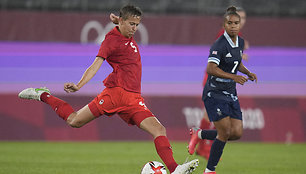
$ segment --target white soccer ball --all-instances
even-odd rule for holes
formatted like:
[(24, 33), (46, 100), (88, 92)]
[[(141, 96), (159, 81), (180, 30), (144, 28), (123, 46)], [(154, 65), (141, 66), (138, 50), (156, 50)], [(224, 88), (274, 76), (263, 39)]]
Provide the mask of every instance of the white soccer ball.
[(166, 168), (165, 167), (162, 163), (155, 161), (151, 161), (147, 163), (146, 163), (142, 169), (141, 174), (167, 174)]

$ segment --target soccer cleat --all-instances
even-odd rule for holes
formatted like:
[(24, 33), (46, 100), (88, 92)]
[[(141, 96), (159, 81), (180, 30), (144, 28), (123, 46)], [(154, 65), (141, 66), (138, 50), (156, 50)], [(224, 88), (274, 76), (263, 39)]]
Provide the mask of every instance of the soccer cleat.
[(216, 174), (216, 172), (215, 171), (209, 172), (205, 172), (205, 170), (203, 174)]
[(194, 170), (198, 167), (199, 161), (198, 159), (194, 159), (194, 160), (188, 162), (177, 166), (174, 172), (170, 173), (173, 174), (189, 174), (193, 173)]
[(23, 99), (36, 100), (40, 101), (41, 100), (40, 97), (42, 93), (46, 92), (50, 94), (49, 88), (48, 90), (46, 87), (41, 87), (43, 88), (29, 88), (25, 89), (18, 94), (18, 97)]
[(188, 151), (190, 155), (194, 154), (196, 145), (197, 145), (200, 139), (199, 140), (198, 133), (201, 129), (197, 128), (191, 128), (190, 131), (191, 138), (188, 145)]

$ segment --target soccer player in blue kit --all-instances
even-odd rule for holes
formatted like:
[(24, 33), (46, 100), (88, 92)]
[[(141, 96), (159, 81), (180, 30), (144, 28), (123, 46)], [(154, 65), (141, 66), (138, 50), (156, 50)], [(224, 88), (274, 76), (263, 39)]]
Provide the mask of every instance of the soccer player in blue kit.
[[(242, 63), (242, 57), (244, 45), (244, 40), (238, 36), (240, 29), (240, 18), (234, 6), (228, 8), (224, 16), (224, 27), (225, 31), (223, 36), (219, 37), (211, 47), (207, 67), (208, 78), (204, 88), (202, 98), (209, 117), (210, 121), (214, 123), (216, 130), (209, 130), (193, 129), (192, 135), (188, 147), (188, 151), (194, 151), (195, 146), (199, 139), (203, 139), (214, 140), (211, 149), (206, 169), (205, 169), (204, 174), (216, 174), (215, 169), (221, 157), (225, 145), (228, 140), (238, 140), (242, 135), (243, 130), (242, 121), (242, 115), (236, 89), (236, 82), (242, 85), (249, 80), (258, 82), (256, 74), (250, 72)], [(237, 75), (238, 71), (248, 76)]]

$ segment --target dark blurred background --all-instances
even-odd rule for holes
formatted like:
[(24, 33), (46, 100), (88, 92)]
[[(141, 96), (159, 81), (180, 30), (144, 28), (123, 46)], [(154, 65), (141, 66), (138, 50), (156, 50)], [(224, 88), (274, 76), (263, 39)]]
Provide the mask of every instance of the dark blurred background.
[(220, 15), (224, 14), (224, 9), (230, 5), (241, 6), (246, 10), (249, 16), (258, 16), (265, 17), (263, 16), (286, 17), (306, 17), (306, 1), (302, 0), (273, 0), (269, 1), (265, 0), (135, 0), (131, 1), (127, 0), (0, 0), (0, 8), (3, 10), (25, 10), (48, 11), (60, 11), (65, 12), (69, 11), (80, 12), (107, 12), (107, 13), (116, 11), (126, 4), (131, 3), (138, 5), (141, 9), (147, 13), (158, 14), (186, 14), (209, 15)]

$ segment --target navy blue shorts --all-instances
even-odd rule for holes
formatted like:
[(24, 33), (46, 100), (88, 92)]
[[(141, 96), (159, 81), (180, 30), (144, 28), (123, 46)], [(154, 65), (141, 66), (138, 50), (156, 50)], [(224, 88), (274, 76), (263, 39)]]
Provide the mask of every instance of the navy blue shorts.
[(228, 116), (231, 118), (242, 120), (242, 113), (240, 107), (239, 101), (238, 100), (234, 101), (230, 101), (219, 99), (218, 99), (211, 97), (206, 97), (204, 101), (204, 104), (210, 121), (212, 122), (217, 121)]

